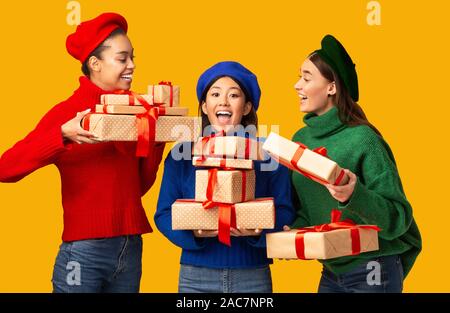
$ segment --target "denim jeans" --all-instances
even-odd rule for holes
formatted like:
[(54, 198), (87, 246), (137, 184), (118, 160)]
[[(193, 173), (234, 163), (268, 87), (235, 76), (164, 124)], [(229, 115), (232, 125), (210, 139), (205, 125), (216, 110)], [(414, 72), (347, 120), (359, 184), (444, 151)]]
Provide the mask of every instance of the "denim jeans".
[(235, 269), (220, 269), (201, 267), (181, 264), (180, 268), (178, 292), (183, 293), (272, 293), (272, 284), (271, 273), (269, 265), (255, 268)]
[(381, 257), (363, 263), (350, 271), (343, 274), (337, 275), (328, 270), (324, 266), (318, 292), (321, 293), (401, 293), (403, 288), (403, 270), (400, 257), (397, 255)]
[(70, 242), (63, 242), (60, 247), (54, 267), (52, 282), (53, 282), (53, 292), (58, 293), (99, 293), (103, 292), (108, 293), (138, 293), (139, 289), (142, 270), (142, 265), (141, 261), (142, 253), (142, 240), (141, 235), (132, 235), (109, 238), (82, 240)]

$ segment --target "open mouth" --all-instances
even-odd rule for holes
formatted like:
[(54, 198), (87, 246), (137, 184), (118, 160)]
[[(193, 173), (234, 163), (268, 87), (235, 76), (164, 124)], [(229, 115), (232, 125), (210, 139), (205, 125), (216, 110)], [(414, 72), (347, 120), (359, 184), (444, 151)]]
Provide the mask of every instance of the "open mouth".
[(133, 75), (131, 74), (125, 74), (120, 77), (122, 80), (131, 81), (132, 81), (132, 79)]
[(307, 96), (300, 94), (299, 95), (299, 96), (301, 100), (301, 102), (305, 102), (308, 98)]
[(216, 116), (220, 124), (228, 124), (231, 120), (232, 113), (228, 111), (218, 111), (217, 113), (216, 111)]

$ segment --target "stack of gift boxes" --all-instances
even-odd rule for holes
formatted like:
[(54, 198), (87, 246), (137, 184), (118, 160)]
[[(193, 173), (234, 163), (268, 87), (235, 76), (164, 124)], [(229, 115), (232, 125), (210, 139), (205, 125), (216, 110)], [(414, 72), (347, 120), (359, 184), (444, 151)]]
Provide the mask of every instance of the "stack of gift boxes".
[(138, 94), (131, 92), (127, 92), (116, 94), (105, 94), (101, 96), (101, 103), (96, 105), (95, 109), (95, 113), (90, 113), (83, 119), (82, 124), (83, 128), (93, 133), (99, 141), (136, 141), (143, 140), (158, 142), (185, 141), (191, 141), (196, 140), (199, 136), (201, 123), (199, 117), (188, 117), (188, 108), (179, 106), (180, 100), (179, 86), (174, 86), (170, 83), (159, 83), (161, 84), (149, 86), (149, 90), (148, 94)]
[[(374, 225), (358, 225), (350, 220), (341, 220), (341, 211), (332, 209), (330, 224), (317, 225), (288, 231), (270, 233), (266, 235), (267, 249), (267, 256), (271, 258), (294, 259), (328, 259), (378, 250), (378, 227)], [(301, 143), (293, 142), (272, 132), (267, 138), (262, 148), (265, 151), (281, 164), (321, 184), (343, 185), (347, 183), (349, 179), (344, 170), (335, 162), (328, 158), (326, 149), (321, 147), (311, 150)]]
[(230, 228), (251, 229), (274, 229), (275, 217), (275, 210), (273, 198), (255, 198), (255, 172), (253, 168), (253, 160), (262, 160), (264, 154), (261, 143), (252, 139), (235, 136), (218, 136), (214, 136), (200, 138), (193, 148), (193, 165), (197, 167), (196, 172), (195, 199), (185, 199), (177, 200), (172, 206), (172, 229), (177, 230), (218, 230), (219, 241), (230, 246)]

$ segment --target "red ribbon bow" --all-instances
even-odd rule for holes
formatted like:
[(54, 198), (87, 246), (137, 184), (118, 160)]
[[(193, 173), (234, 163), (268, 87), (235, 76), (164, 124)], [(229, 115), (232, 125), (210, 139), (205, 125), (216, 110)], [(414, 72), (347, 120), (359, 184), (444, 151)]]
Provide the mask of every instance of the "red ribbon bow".
[[(218, 230), (218, 238), (220, 242), (231, 247), (230, 227), (236, 228), (236, 216), (235, 205), (231, 204), (215, 202), (211, 202), (208, 207), (202, 207), (205, 209), (209, 209), (217, 207), (219, 211)], [(198, 202), (194, 200), (190, 199), (179, 199), (178, 202), (194, 203)], [(262, 201), (273, 200), (273, 198), (259, 198), (251, 201), (258, 202)]]
[[(145, 108), (146, 112), (140, 114), (136, 114), (138, 135), (136, 153), (136, 157), (147, 157), (149, 154), (149, 148), (154, 146), (156, 130), (156, 122), (158, 119), (159, 115), (165, 115), (166, 113), (165, 108), (158, 104), (151, 104), (145, 100), (143, 96), (130, 90), (117, 90), (112, 92), (114, 94), (122, 94), (129, 95), (129, 101), (130, 105), (135, 105), (135, 98)], [(89, 117), (87, 116), (86, 120), (83, 124), (84, 129), (88, 130), (89, 126)], [(106, 109), (104, 105), (103, 112), (106, 113)]]
[(334, 230), (343, 229), (350, 229), (351, 234), (352, 246), (352, 255), (359, 254), (361, 250), (359, 229), (372, 229), (378, 231), (382, 230), (378, 226), (374, 225), (359, 225), (355, 224), (352, 220), (348, 219), (341, 221), (342, 212), (338, 210), (334, 209), (331, 212), (331, 223), (318, 225), (312, 227), (300, 228), (296, 234), (295, 243), (297, 257), (300, 259), (306, 259), (305, 255), (304, 234), (310, 232), (326, 232)]
[[(169, 81), (162, 81), (157, 84), (160, 85), (169, 86), (170, 88), (170, 95), (169, 106), (172, 107), (173, 105), (173, 86), (171, 82)], [(152, 85), (152, 94), (154, 100), (155, 91), (155, 85)], [(153, 104), (162, 105), (165, 103), (155, 103), (155, 100)]]
[[(302, 151), (309, 148), (307, 146), (300, 142), (296, 142), (299, 146), (291, 160), (290, 165), (297, 171), (303, 175), (315, 181), (325, 185), (329, 183), (328, 182), (299, 168), (297, 164), (302, 155)], [(312, 151), (318, 154), (328, 158), (327, 151), (325, 147), (319, 147), (312, 150)], [(334, 185), (339, 185), (343, 178), (345, 173), (343, 169), (342, 169), (339, 174), (334, 183)]]

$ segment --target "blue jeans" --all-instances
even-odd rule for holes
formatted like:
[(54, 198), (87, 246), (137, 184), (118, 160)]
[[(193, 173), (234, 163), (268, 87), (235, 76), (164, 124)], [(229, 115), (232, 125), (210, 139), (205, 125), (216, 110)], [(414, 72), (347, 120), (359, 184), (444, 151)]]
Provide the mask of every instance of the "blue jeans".
[(269, 265), (257, 268), (235, 269), (220, 269), (201, 267), (181, 264), (180, 269), (178, 291), (181, 293), (272, 293), (272, 284), (271, 273)]
[(142, 270), (142, 265), (141, 261), (142, 253), (142, 240), (141, 235), (132, 235), (109, 238), (82, 240), (70, 242), (63, 242), (60, 247), (54, 267), (52, 282), (53, 282), (53, 292), (58, 293), (138, 293), (139, 289)]
[(403, 270), (400, 257), (397, 255), (381, 257), (363, 263), (350, 271), (343, 274), (337, 275), (328, 270), (324, 266), (318, 292), (321, 293), (401, 293), (403, 288)]

